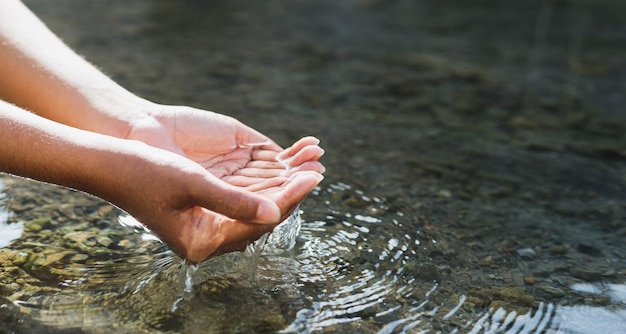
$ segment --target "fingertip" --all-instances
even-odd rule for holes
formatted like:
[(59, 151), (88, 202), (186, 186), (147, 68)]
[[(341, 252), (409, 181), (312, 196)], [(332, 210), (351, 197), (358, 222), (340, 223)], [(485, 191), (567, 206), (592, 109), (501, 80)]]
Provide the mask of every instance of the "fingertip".
[(284, 159), (288, 157), (293, 155), (305, 147), (310, 146), (317, 146), (321, 142), (318, 138), (311, 136), (307, 136), (300, 139), (290, 146), (278, 154), (278, 158)]
[(316, 138), (318, 137), (310, 136), (305, 136), (307, 137), (303, 137), (300, 141), (307, 142), (309, 146), (310, 145), (317, 145), (320, 143), (320, 139)]
[(261, 201), (258, 205), (256, 214), (256, 218), (255, 222), (259, 223), (268, 224), (274, 224), (280, 221), (281, 217), (281, 212), (279, 207), (277, 204), (270, 201)]
[(314, 171), (298, 171), (290, 176), (290, 182), (296, 182), (298, 186), (296, 187), (302, 190), (308, 189), (309, 192), (312, 189), (317, 185), (323, 181), (324, 177), (322, 174)]
[(280, 193), (273, 196), (276, 203), (283, 209), (283, 213), (288, 212), (294, 208), (299, 203), (307, 197), (307, 196), (324, 178), (321, 174), (309, 171), (301, 171), (293, 174)]
[(324, 178), (324, 176), (322, 174), (313, 172), (309, 172), (310, 175), (312, 175), (316, 182), (315, 186), (316, 185), (322, 182)]
[(293, 154), (285, 158), (281, 157), (278, 161), (282, 164), (288, 169), (296, 167), (310, 161), (317, 161), (325, 152), (321, 147), (314, 145), (309, 145), (298, 149), (300, 150), (296, 152), (292, 152)]

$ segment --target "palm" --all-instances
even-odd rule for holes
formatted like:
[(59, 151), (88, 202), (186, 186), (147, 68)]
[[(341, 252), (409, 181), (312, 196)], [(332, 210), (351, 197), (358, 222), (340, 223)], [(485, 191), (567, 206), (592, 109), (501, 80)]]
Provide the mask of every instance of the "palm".
[[(278, 192), (283, 184), (299, 172), (306, 171), (321, 172), (323, 167), (316, 161), (323, 151), (316, 146), (317, 140), (310, 138), (305, 138), (288, 150), (284, 151), (267, 137), (230, 117), (206, 111), (186, 107), (166, 106), (172, 110), (159, 116), (157, 126), (144, 127), (132, 132), (129, 138), (143, 141), (151, 145), (178, 153), (199, 164), (215, 176), (230, 184), (256, 192), (261, 192), (269, 196)], [(279, 154), (283, 159), (291, 157), (293, 167), (287, 171), (285, 166), (277, 161)]]
[[(229, 117), (204, 111), (183, 107), (170, 107), (172, 111), (160, 114), (157, 123), (149, 126), (136, 127), (127, 138), (140, 140), (154, 146), (174, 152), (184, 156), (200, 165), (223, 182), (266, 197), (278, 205), (281, 210), (282, 219), (286, 218), (319, 181), (319, 174), (323, 171), (323, 167), (317, 160), (323, 152), (317, 145), (317, 140), (309, 137), (299, 141), (287, 150), (283, 150), (268, 138), (252, 129)], [(216, 255), (242, 248), (262, 235), (272, 230), (276, 225), (251, 224), (233, 219), (214, 211), (195, 205), (184, 212), (185, 221), (191, 222), (178, 230), (179, 239), (184, 241), (186, 258), (193, 262), (199, 262), (212, 255)], [(277, 161), (277, 157), (289, 161), (289, 168)]]

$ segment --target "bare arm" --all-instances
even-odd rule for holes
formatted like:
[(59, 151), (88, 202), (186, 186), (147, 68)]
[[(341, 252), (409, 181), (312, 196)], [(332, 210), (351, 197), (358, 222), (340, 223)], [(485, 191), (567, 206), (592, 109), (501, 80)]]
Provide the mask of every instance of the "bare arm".
[[(267, 137), (231, 117), (187, 107), (159, 105), (138, 97), (124, 89), (72, 51), (51, 32), (18, 0), (1, 0), (0, 5), (0, 98), (16, 105), (0, 101), (0, 171), (75, 188), (103, 198), (122, 208), (148, 226), (181, 256), (193, 262), (199, 262), (210, 256), (238, 249), (269, 231), (290, 213), (322, 179), (323, 166), (317, 161), (323, 152), (315, 138), (306, 137), (284, 151)], [(292, 163), (288, 172), (275, 160), (278, 156)]]
[[(302, 176), (289, 180), (279, 190), (265, 187), (258, 194), (245, 191), (219, 180), (200, 165), (177, 154), (147, 145), (141, 142), (116, 138), (78, 129), (45, 119), (0, 100), (0, 171), (16, 174), (85, 191), (116, 204), (147, 225), (181, 256), (193, 262), (199, 262), (212, 255), (239, 249), (273, 228), (294, 204), (293, 199), (302, 199), (322, 177), (316, 173), (305, 172)], [(211, 211), (226, 211), (238, 220)], [(256, 221), (266, 224), (249, 224), (242, 221)], [(280, 205), (282, 214), (277, 213)]]
[(0, 98), (50, 119), (75, 127), (123, 138), (130, 131), (129, 124), (146, 116), (139, 114), (141, 110), (149, 106), (148, 102), (132, 94), (109, 78), (70, 49), (54, 34), (25, 6), (18, 0), (1, 0), (0, 6)]

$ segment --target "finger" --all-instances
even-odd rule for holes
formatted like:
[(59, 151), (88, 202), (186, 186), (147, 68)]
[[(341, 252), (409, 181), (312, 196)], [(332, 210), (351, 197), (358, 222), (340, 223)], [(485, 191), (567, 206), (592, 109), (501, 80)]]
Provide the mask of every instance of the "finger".
[(244, 176), (258, 178), (268, 178), (278, 176), (286, 170), (284, 168), (280, 169), (275, 169), (255, 168), (243, 168), (235, 171), (232, 175), (234, 176), (238, 175), (239, 176)]
[(281, 191), (273, 193), (269, 195), (280, 208), (283, 220), (290, 211), (306, 197), (313, 188), (323, 180), (323, 176), (321, 174), (313, 172), (300, 172), (293, 175), (291, 179), (287, 183), (283, 185)]
[(238, 143), (238, 148), (243, 149), (247, 149), (260, 150), (269, 151), (273, 152), (278, 153), (282, 151), (282, 148), (274, 143), (270, 141), (270, 142), (255, 143), (239, 144)]
[(224, 238), (221, 246), (210, 256), (215, 256), (234, 251), (242, 251), (250, 244), (258, 239), (265, 234), (270, 232), (279, 224), (265, 225), (244, 223), (240, 221), (234, 221), (226, 225), (224, 225), (222, 233), (224, 233)]
[(239, 187), (247, 187), (254, 184), (259, 183), (266, 181), (266, 179), (264, 178), (260, 178), (244, 176), (226, 176), (221, 178), (221, 179), (230, 184)]
[(269, 140), (264, 140), (266, 141), (254, 142), (251, 141), (247, 142), (239, 143), (236, 145), (240, 148), (265, 148), (269, 150), (274, 150), (275, 144)]
[[(239, 187), (244, 187), (248, 188), (256, 184), (262, 184), (271, 181), (274, 183), (279, 184), (287, 181), (289, 179), (284, 176), (277, 176), (269, 178), (252, 177), (244, 176), (228, 176), (221, 179), (232, 185)], [(249, 189), (245, 189), (249, 191), (254, 191)], [(257, 189), (256, 187), (252, 189)]]
[(180, 249), (178, 253), (192, 263), (198, 263), (205, 260), (210, 257), (237, 250), (242, 250), (250, 243), (256, 240), (264, 234), (269, 232), (278, 224), (250, 224), (228, 218), (203, 208), (196, 207), (192, 209), (196, 214), (196, 218), (191, 220), (199, 222), (189, 227), (194, 231), (187, 231), (190, 238), (186, 239), (187, 246)]
[(289, 170), (284, 170), (280, 175), (282, 176), (289, 177), (294, 174), (298, 172), (308, 171), (312, 172), (316, 172), (321, 174), (325, 172), (325, 168), (320, 162), (316, 161), (307, 161), (293, 168), (287, 169)]
[(265, 150), (269, 150), (277, 152), (280, 152), (284, 149), (275, 143), (273, 142), (270, 143), (262, 146), (260, 148)]
[(287, 177), (277, 177), (275, 178), (265, 179), (264, 181), (251, 184), (250, 185), (246, 187), (246, 190), (253, 192), (260, 192), (264, 191), (268, 189), (276, 188), (281, 186), (289, 180)]
[(273, 224), (279, 222), (281, 215), (280, 209), (277, 204), (263, 196), (243, 189), (216, 178), (209, 174), (204, 178), (209, 182), (198, 182), (193, 185), (194, 188), (192, 193), (196, 195), (194, 204), (222, 214), (228, 217), (248, 222), (265, 223)]
[(259, 149), (254, 149), (252, 152), (252, 160), (255, 161), (269, 161), (274, 162), (278, 161), (276, 159), (277, 153), (276, 151)]
[(279, 161), (288, 168), (290, 168), (298, 166), (305, 162), (317, 160), (324, 154), (324, 150), (320, 147), (315, 145), (311, 145), (304, 147), (292, 156), (281, 161)]
[(293, 144), (293, 145), (279, 153), (278, 158), (279, 160), (283, 160), (288, 158), (292, 156), (303, 148), (312, 145), (317, 146), (320, 141), (316, 138), (311, 136), (307, 136), (302, 138)]
[(253, 168), (274, 169), (278, 169), (283, 170), (286, 168), (282, 164), (274, 160), (275, 161), (258, 161), (252, 160), (254, 161), (251, 161), (246, 164), (246, 168)]

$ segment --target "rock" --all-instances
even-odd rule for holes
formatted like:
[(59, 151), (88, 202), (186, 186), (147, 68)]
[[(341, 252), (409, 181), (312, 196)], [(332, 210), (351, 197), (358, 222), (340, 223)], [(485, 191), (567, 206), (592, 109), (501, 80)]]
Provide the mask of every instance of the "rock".
[(520, 248), (522, 249), (517, 249), (517, 254), (524, 259), (531, 259), (536, 257), (536, 252), (531, 248)]
[(109, 247), (113, 242), (114, 241), (110, 238), (106, 236), (97, 236), (96, 239), (97, 243), (105, 247)]
[(89, 257), (89, 255), (85, 254), (74, 254), (70, 259), (70, 261), (75, 262), (81, 262), (87, 260)]
[(597, 281), (601, 280), (602, 276), (602, 272), (596, 269), (580, 267), (574, 267), (570, 268), (569, 273), (574, 277), (582, 279), (590, 282)]
[(408, 265), (405, 267), (406, 271), (411, 274), (415, 277), (421, 280), (430, 281), (435, 281), (440, 282), (441, 278), (438, 268), (435, 264), (431, 263), (420, 263), (422, 264)]
[(599, 249), (590, 245), (584, 244), (583, 245), (582, 243), (577, 245), (576, 250), (582, 253), (593, 256), (601, 256), (604, 254)]
[(41, 266), (48, 266), (52, 264), (57, 262), (63, 258), (68, 254), (71, 252), (66, 251), (64, 252), (60, 252), (52, 254), (49, 255), (45, 257), (45, 259), (41, 264)]
[(548, 248), (548, 251), (554, 254), (560, 255), (565, 254), (567, 253), (568, 249), (566, 246), (560, 245), (553, 245)]
[(561, 289), (557, 287), (546, 285), (540, 285), (536, 287), (541, 290), (550, 296), (560, 298), (565, 296), (565, 292)]

